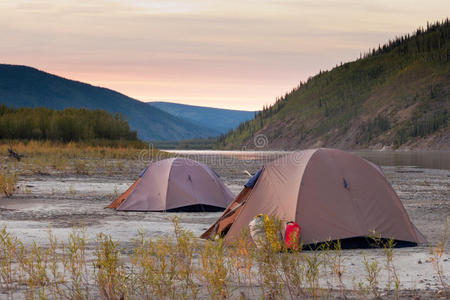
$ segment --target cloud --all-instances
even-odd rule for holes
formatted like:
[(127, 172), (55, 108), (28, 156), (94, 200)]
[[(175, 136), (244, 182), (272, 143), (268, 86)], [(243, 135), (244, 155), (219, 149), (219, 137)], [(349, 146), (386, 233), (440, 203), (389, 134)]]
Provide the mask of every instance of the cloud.
[(52, 72), (116, 89), (134, 96), (149, 99), (212, 99), (208, 105), (228, 105), (223, 99), (229, 99), (234, 103), (250, 103), (253, 109), (269, 103), (302, 80), (322, 69), (330, 68), (336, 64), (357, 57), (360, 52), (383, 43), (394, 36), (410, 32), (428, 20), (442, 19), (450, 8), (450, 1), (413, 2), (404, 0), (394, 1), (381, 0), (376, 2), (367, 0), (323, 1), (309, 0), (287, 1), (243, 0), (239, 1), (137, 0), (13, 0), (2, 0), (0, 4), (0, 34), (2, 41), (0, 56), (6, 62), (32, 65)]

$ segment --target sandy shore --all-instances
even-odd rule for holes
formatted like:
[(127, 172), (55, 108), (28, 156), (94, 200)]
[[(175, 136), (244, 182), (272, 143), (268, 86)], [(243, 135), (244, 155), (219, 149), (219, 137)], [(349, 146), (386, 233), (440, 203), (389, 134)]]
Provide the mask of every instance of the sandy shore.
[[(30, 245), (35, 241), (45, 247), (49, 227), (59, 240), (66, 240), (73, 226), (85, 226), (87, 236), (89, 240), (88, 249), (93, 250), (96, 235), (101, 232), (111, 235), (115, 240), (119, 240), (125, 254), (131, 250), (133, 238), (137, 237), (138, 230), (143, 230), (150, 238), (172, 234), (172, 226), (169, 219), (174, 216), (179, 216), (182, 227), (190, 229), (197, 237), (218, 218), (221, 213), (157, 213), (119, 212), (104, 208), (133, 182), (139, 171), (134, 168), (127, 168), (110, 176), (96, 174), (79, 176), (45, 175), (21, 176), (19, 181), (20, 191), (10, 198), (0, 198), (0, 228), (6, 226), (8, 231), (18, 237), (26, 244)], [(450, 170), (427, 169), (409, 166), (383, 166), (383, 170), (401, 199), (412, 221), (427, 238), (431, 246), (438, 244), (446, 221), (450, 214)], [(430, 261), (430, 245), (421, 245), (413, 248), (394, 249), (395, 263), (399, 271), (402, 289), (437, 291), (441, 285)], [(211, 165), (234, 194), (238, 193), (248, 178), (244, 171), (255, 172), (271, 158), (258, 156), (243, 158), (239, 158), (218, 154), (214, 155), (200, 154), (195, 158)], [(382, 250), (372, 249), (343, 251), (345, 273), (344, 282), (347, 288), (351, 288), (355, 281), (363, 272), (363, 256), (383, 262), (384, 256)], [(444, 254), (443, 268), (446, 281), (450, 279), (449, 273), (450, 263), (449, 246)], [(380, 280), (381, 287), (385, 277)], [(333, 285), (337, 283), (326, 283)]]

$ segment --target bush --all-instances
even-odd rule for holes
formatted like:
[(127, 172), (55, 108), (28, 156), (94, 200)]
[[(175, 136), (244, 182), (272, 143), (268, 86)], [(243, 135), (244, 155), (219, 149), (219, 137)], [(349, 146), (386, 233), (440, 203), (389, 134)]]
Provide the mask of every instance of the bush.
[(17, 175), (15, 174), (9, 174), (6, 172), (4, 172), (0, 174), (0, 192), (5, 194), (7, 198), (8, 197), (11, 197), (16, 190), (17, 180)]

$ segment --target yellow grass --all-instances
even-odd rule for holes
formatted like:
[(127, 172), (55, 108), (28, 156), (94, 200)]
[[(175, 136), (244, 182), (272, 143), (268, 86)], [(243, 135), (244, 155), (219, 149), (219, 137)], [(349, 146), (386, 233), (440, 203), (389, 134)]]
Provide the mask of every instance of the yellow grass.
[[(331, 298), (339, 296), (343, 299), (352, 298), (358, 295), (363, 299), (380, 297), (382, 292), (389, 298), (398, 299), (398, 286), (392, 290), (390, 284), (384, 289), (378, 286), (378, 278), (382, 272), (395, 272), (392, 264), (395, 260), (392, 250), (392, 243), (385, 244), (386, 260), (385, 268), (376, 260), (369, 261), (364, 255), (365, 272), (352, 290), (345, 289), (342, 283), (345, 270), (342, 264), (340, 245), (331, 246), (326, 244), (318, 250), (310, 251), (275, 251), (270, 247), (254, 248), (248, 242), (248, 237), (245, 232), (233, 246), (225, 246), (222, 241), (205, 241), (195, 238), (192, 233), (180, 227), (175, 218), (173, 234), (155, 239), (147, 239), (141, 231), (134, 241), (135, 246), (131, 253), (124, 254), (119, 247), (119, 242), (104, 234), (98, 234), (93, 255), (88, 253), (87, 240), (84, 228), (73, 230), (66, 242), (58, 241), (49, 229), (47, 248), (41, 247), (36, 243), (26, 248), (19, 239), (7, 232), (6, 228), (0, 229), (0, 290), (3, 295), (12, 298), (22, 293), (27, 299), (188, 299), (316, 299)], [(340, 290), (334, 290), (329, 285), (321, 283), (318, 278), (341, 282)], [(398, 278), (393, 278), (395, 285), (399, 284)], [(267, 240), (265, 244), (270, 245), (271, 241)]]
[(11, 146), (10, 143), (0, 141), (0, 165), (7, 165), (9, 169), (15, 169), (20, 175), (27, 174), (73, 173), (83, 175), (91, 174), (99, 172), (109, 175), (117, 171), (121, 171), (125, 165), (124, 161), (131, 161), (140, 162), (145, 165), (151, 160), (168, 157), (168, 154), (160, 151), (150, 146), (147, 148), (137, 148), (132, 145), (125, 147), (93, 146), (81, 143), (67, 143), (67, 144), (51, 142), (32, 141), (28, 142), (15, 142), (11, 145), (14, 151), (23, 155), (23, 158), (19, 161), (8, 156), (8, 150)]

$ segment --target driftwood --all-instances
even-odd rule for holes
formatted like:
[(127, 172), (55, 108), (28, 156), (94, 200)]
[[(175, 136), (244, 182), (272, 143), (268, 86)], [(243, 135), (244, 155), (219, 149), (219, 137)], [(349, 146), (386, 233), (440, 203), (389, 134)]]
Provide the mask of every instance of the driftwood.
[(23, 154), (20, 154), (16, 152), (10, 147), (8, 150), (9, 154), (9, 156), (14, 158), (18, 160), (16, 161), (20, 161), (24, 156)]

